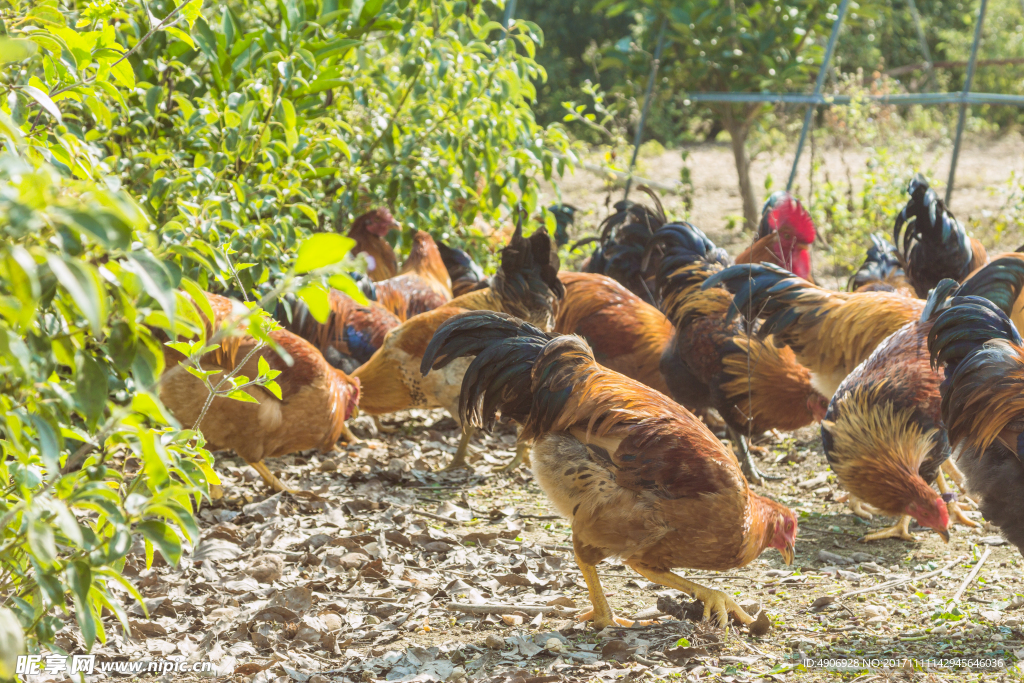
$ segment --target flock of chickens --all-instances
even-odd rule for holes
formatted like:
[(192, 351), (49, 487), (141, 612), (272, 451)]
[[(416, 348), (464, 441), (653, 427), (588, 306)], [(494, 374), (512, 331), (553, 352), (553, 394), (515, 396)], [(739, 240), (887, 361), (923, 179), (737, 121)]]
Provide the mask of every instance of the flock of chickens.
[[(972, 527), (961, 506), (972, 502), (1024, 551), (1024, 340), (1024, 252), (989, 258), (919, 175), (909, 184), (909, 201), (895, 222), (894, 245), (877, 237), (847, 291), (831, 291), (812, 283), (810, 248), (817, 234), (808, 212), (788, 193), (774, 193), (765, 205), (756, 241), (733, 260), (690, 223), (669, 221), (653, 192), (650, 205), (618, 202), (582, 272), (560, 271), (556, 244), (543, 228), (526, 239), (519, 226), (501, 251), (500, 266), (489, 280), (467, 254), (416, 231), (408, 258), (400, 269), (385, 236), (398, 225), (383, 208), (360, 216), (349, 231), (371, 267), (361, 285), (370, 302), (363, 306), (339, 291), (331, 291), (329, 319), (320, 324), (301, 301), (286, 297), (273, 312), (283, 327), (271, 334), (289, 360), (243, 335), (231, 337), (201, 360), (205, 370), (257, 374), (260, 360), (279, 373), (280, 398), (258, 386), (247, 387), (255, 403), (216, 398), (199, 425), (211, 448), (236, 450), (275, 490), (289, 490), (262, 460), (310, 448), (331, 450), (340, 437), (352, 438), (344, 424), (357, 411), (376, 416), (414, 408), (445, 408), (462, 424), (463, 436), (451, 467), (464, 466), (473, 429), (490, 429), (499, 417), (519, 425), (517, 455), (509, 467), (526, 462), (556, 509), (571, 521), (575, 554), (594, 606), (585, 616), (598, 628), (632, 623), (612, 615), (594, 565), (614, 556), (651, 581), (689, 593), (703, 602), (705, 619), (753, 621), (727, 594), (692, 583), (672, 572), (675, 567), (721, 571), (746, 565), (771, 546), (791, 563), (798, 529), (794, 512), (750, 489), (768, 477), (755, 464), (749, 437), (772, 430), (792, 430), (820, 421), (825, 454), (856, 515), (895, 515), (895, 526), (864, 538), (912, 538), (910, 519), (948, 538), (951, 518)], [(182, 356), (169, 347), (160, 397), (184, 424), (199, 420), (207, 392), (192, 374), (174, 371)], [(232, 299), (212, 294), (198, 304), (211, 333), (247, 309)], [(573, 207), (558, 206), (556, 241), (564, 242)], [(945, 476), (973, 497), (960, 503)]]

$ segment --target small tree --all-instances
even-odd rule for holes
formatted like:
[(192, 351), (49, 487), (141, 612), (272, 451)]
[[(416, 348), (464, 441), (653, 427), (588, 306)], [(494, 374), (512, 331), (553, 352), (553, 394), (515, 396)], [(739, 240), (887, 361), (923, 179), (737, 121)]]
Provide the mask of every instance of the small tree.
[[(826, 41), (835, 18), (836, 5), (809, 0), (708, 0), (698, 3), (667, 0), (625, 0), (614, 4), (606, 3), (609, 18), (630, 10), (642, 10), (652, 35), (662, 18), (668, 21), (668, 39), (661, 71), (669, 85), (659, 84), (659, 88), (670, 88), (684, 99), (686, 92), (724, 91), (731, 92), (804, 92), (818, 70)], [(707, 103), (708, 107), (730, 134), (745, 219), (749, 226), (755, 226), (759, 218), (758, 203), (750, 177), (751, 158), (747, 143), (751, 132), (759, 121), (772, 110), (773, 105), (761, 103)]]

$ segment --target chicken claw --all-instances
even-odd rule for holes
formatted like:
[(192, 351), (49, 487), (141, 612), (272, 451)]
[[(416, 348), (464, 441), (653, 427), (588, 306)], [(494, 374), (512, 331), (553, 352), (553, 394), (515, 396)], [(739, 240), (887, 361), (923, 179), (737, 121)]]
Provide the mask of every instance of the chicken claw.
[(271, 472), (264, 462), (249, 463), (260, 475), (264, 482), (276, 492), (287, 492), (294, 495), (300, 492), (296, 489), (287, 486), (276, 476)]
[(711, 621), (724, 628), (728, 624), (729, 616), (733, 616), (743, 624), (748, 625), (755, 620), (749, 615), (729, 596), (721, 591), (703, 586), (687, 580), (669, 571), (652, 569), (638, 564), (630, 563), (632, 568), (646, 578), (656, 583), (680, 590), (701, 601), (704, 605), (703, 619)]
[(904, 540), (913, 542), (917, 540), (909, 531), (910, 516), (904, 514), (895, 525), (880, 531), (870, 534), (865, 535), (860, 542), (868, 542), (887, 538)]
[(464, 425), (461, 438), (455, 454), (451, 463), (441, 470), (444, 471), (450, 471), (469, 467), (467, 457), (470, 450), (470, 441), (476, 429), (468, 425)]
[[(975, 522), (966, 517), (963, 513), (961, 505), (957, 500), (955, 494), (951, 494), (947, 502), (947, 508), (950, 520), (964, 525), (970, 528), (974, 528), (980, 526)], [(951, 488), (945, 478), (943, 471), (940, 471), (936, 481), (937, 487), (945, 500), (951, 492)], [(945, 470), (945, 462), (942, 469)], [(949, 477), (954, 478), (951, 473)]]

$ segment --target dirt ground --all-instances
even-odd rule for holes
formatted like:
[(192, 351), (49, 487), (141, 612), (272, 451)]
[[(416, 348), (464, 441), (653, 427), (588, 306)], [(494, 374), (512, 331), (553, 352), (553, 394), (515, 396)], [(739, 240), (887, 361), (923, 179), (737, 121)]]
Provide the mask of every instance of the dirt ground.
[[(598, 567), (611, 604), (620, 616), (657, 620), (654, 625), (595, 631), (572, 620), (576, 611), (589, 609), (588, 593), (571, 553), (569, 526), (553, 513), (528, 470), (505, 474), (495, 471), (512, 456), (514, 434), (507, 428), (475, 437), (475, 470), (442, 471), (459, 439), (454, 422), (441, 411), (414, 411), (387, 419), (399, 433), (378, 435), (367, 417), (357, 421), (356, 433), (366, 440), (330, 454), (308, 453), (270, 461), (270, 467), (303, 494), (269, 496), (253, 470), (233, 457), (218, 458), (226, 496), (201, 511), (202, 538), (176, 569), (162, 563), (147, 571), (141, 553), (125, 569), (145, 596), (151, 619), (130, 608), (134, 637), (123, 638), (112, 617), (106, 620), (110, 641), (95, 652), (102, 658), (177, 656), (215, 663), (213, 675), (241, 683), (396, 681), (671, 681), (910, 680), (933, 681), (1018, 679), (1017, 653), (1024, 657), (1024, 616), (1019, 554), (991, 529), (955, 526), (948, 546), (933, 531), (915, 530), (917, 541), (859, 542), (859, 538), (893, 520), (860, 520), (834, 499), (841, 494), (828, 473), (815, 429), (764, 441), (761, 468), (783, 477), (762, 490), (800, 513), (795, 563), (787, 568), (773, 549), (749, 566), (724, 573), (681, 571), (687, 577), (731, 593), (753, 614), (763, 607), (772, 628), (759, 637), (733, 627), (722, 630), (664, 615), (685, 616), (686, 597), (651, 583), (608, 561)], [(79, 639), (69, 622), (57, 641), (72, 651)], [(458, 611), (454, 604), (487, 605), (483, 613)], [(198, 680), (193, 673), (160, 680)], [(976, 576), (969, 577), (979, 558), (986, 558)]]

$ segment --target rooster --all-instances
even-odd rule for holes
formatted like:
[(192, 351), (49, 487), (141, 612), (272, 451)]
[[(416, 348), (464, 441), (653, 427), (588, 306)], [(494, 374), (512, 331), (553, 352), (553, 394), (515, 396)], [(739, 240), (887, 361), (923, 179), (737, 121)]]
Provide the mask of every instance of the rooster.
[[(527, 239), (523, 238), (521, 221), (508, 244), (502, 251), (500, 265), (488, 288), (470, 292), (435, 310), (415, 316), (388, 333), (381, 348), (353, 375), (362, 381), (363, 393), (360, 402), (360, 410), (373, 416), (416, 408), (445, 408), (457, 419), (459, 389), (467, 363), (457, 363), (442, 371), (420, 376), (419, 365), (429, 340), (444, 321), (466, 310), (488, 310), (509, 312), (546, 329), (553, 328), (558, 301), (564, 296), (564, 288), (558, 277), (559, 259), (549, 236), (542, 228)], [(472, 429), (464, 429), (459, 446), (449, 469), (465, 466)]]
[(940, 414), (939, 378), (932, 368), (926, 350), (926, 341), (935, 314), (958, 285), (947, 278), (934, 290), (919, 319), (906, 325), (883, 341), (838, 387), (821, 428), (825, 456), (841, 484), (849, 492), (848, 501), (855, 514), (870, 519), (871, 515), (864, 507), (864, 502), (887, 515), (898, 516), (899, 520), (893, 527), (865, 536), (864, 541), (888, 538), (915, 539), (909, 531), (909, 521), (912, 516), (920, 525), (934, 529), (948, 542), (949, 512), (957, 514), (960, 521), (970, 526), (976, 525), (962, 516), (955, 502), (945, 501), (930, 485), (938, 479), (941, 491), (947, 492), (940, 468), (949, 456), (949, 449)]
[(437, 242), (442, 261), (449, 274), (452, 284), (452, 293), (456, 297), (474, 290), (484, 288), (488, 286), (484, 272), (468, 253), (460, 249), (451, 247), (443, 242)]
[[(358, 303), (348, 295), (332, 288), (329, 293), (329, 311), (327, 319), (323, 324), (316, 320), (302, 300), (290, 295), (278, 303), (274, 316), (286, 329), (313, 344), (331, 365), (347, 373), (351, 373), (370, 358), (381, 345), (387, 332), (402, 323), (396, 316), (373, 300), (364, 305)], [(375, 291), (371, 290), (372, 295), (376, 297)]]
[(835, 292), (816, 286), (775, 265), (734, 265), (713, 275), (702, 285), (706, 289), (723, 285), (734, 294), (730, 316), (745, 315), (749, 318), (764, 318), (759, 335), (774, 335), (776, 343), (789, 346), (795, 354), (797, 362), (810, 370), (812, 383), (823, 396), (831, 398), (843, 380), (888, 336), (919, 317), (925, 306), (925, 301), (890, 292)]
[(866, 259), (849, 280), (847, 288), (849, 291), (864, 292), (874, 291), (895, 292), (911, 296), (915, 296), (903, 270), (896, 247), (880, 235), (871, 235), (872, 246), (868, 249)]
[(655, 305), (649, 284), (657, 267), (657, 259), (652, 259), (645, 270), (642, 265), (645, 253), (656, 229), (668, 221), (656, 193), (643, 185), (638, 188), (649, 195), (657, 208), (653, 210), (643, 205), (626, 200), (622, 200), (614, 205), (616, 212), (602, 222), (598, 246), (592, 255), (581, 267), (584, 272), (604, 274), (614, 279), (645, 301)]
[(397, 259), (391, 245), (384, 239), (389, 232), (401, 228), (387, 208), (379, 208), (366, 212), (355, 219), (347, 235), (355, 240), (356, 244), (351, 253), (355, 255), (361, 253), (365, 254), (368, 263), (367, 272), (372, 280), (378, 281), (393, 277), (398, 273)]
[(894, 242), (903, 247), (899, 251), (899, 256), (908, 280), (919, 297), (924, 298), (937, 283), (945, 277), (962, 283), (967, 275), (987, 263), (986, 249), (977, 240), (969, 236), (921, 174), (916, 174), (910, 182), (907, 190), (910, 199), (895, 221), (893, 234)]
[(762, 484), (764, 478), (755, 465), (744, 434), (749, 430), (756, 435), (771, 429), (791, 430), (810, 424), (824, 415), (828, 401), (811, 384), (810, 371), (798, 364), (792, 350), (745, 333), (741, 322), (729, 315), (732, 297), (723, 287), (701, 289), (704, 282), (728, 264), (728, 257), (697, 228), (687, 223), (670, 223), (658, 229), (650, 247), (662, 254), (656, 281), (656, 292), (661, 298), (661, 308), (675, 327), (675, 334), (662, 353), (660, 367), (671, 396), (691, 410), (714, 408), (722, 417), (745, 474), (752, 483)]
[(938, 317), (929, 336), (928, 345), (934, 363), (945, 365), (941, 408), (949, 440), (966, 475), (968, 489), (978, 500), (984, 517), (1000, 528), (1003, 535), (1024, 554), (1024, 509), (1021, 504), (1021, 493), (1024, 489), (1024, 341), (1007, 315), (992, 303), (982, 298), (966, 297), (952, 300), (953, 306)]
[(561, 247), (567, 244), (569, 239), (568, 230), (569, 226), (573, 225), (576, 212), (578, 211), (577, 207), (568, 204), (560, 203), (548, 207), (547, 211), (553, 214), (556, 222), (555, 236), (555, 242), (556, 246)]
[(451, 300), (452, 296), (452, 283), (439, 250), (431, 236), (423, 231), (414, 231), (412, 248), (398, 275), (394, 277), (376, 282), (377, 301), (386, 309), (392, 312), (399, 320), (404, 321), (420, 313), (435, 309)]
[[(256, 470), (267, 485), (278, 491), (294, 491), (283, 484), (262, 460), (308, 449), (331, 450), (342, 434), (350, 438), (344, 422), (355, 412), (360, 392), (360, 382), (328, 364), (316, 347), (282, 328), (270, 333), (270, 339), (288, 355), (284, 358), (270, 346), (254, 351), (258, 342), (244, 334), (227, 338), (200, 360), (203, 370), (217, 372), (208, 379), (215, 387), (224, 374), (237, 370), (240, 375), (250, 378), (259, 376), (258, 364), (261, 359), (280, 373), (275, 379), (280, 389), (280, 397), (275, 396), (268, 388), (253, 385), (242, 390), (253, 398), (251, 403), (217, 396), (203, 413), (209, 392), (203, 383), (178, 364), (186, 358), (168, 345), (164, 350), (166, 369), (160, 380), (159, 397), (178, 421), (187, 426), (196, 424), (211, 448), (233, 450)], [(209, 292), (206, 296), (215, 319), (202, 316), (207, 340), (227, 322), (246, 313), (244, 305)]]
[(757, 240), (734, 259), (736, 264), (769, 262), (782, 267), (813, 283), (810, 249), (816, 238), (816, 229), (810, 215), (800, 202), (785, 191), (779, 191), (772, 194), (763, 206), (761, 220), (758, 227)]
[(575, 336), (552, 337), (529, 324), (503, 313), (479, 311), (454, 316), (439, 328), (424, 353), (421, 371), (427, 375), (473, 356), (462, 382), (459, 410), (462, 422), (490, 429), (498, 412), (521, 425), (520, 444), (532, 444), (530, 459), (537, 481), (559, 512), (571, 521), (575, 555), (594, 607), (578, 619), (592, 620), (596, 629), (634, 623), (614, 616), (601, 587), (595, 565), (605, 558), (616, 557), (649, 580), (687, 593), (704, 602), (704, 617), (724, 626), (730, 614), (746, 625), (754, 620), (727, 594), (686, 580), (670, 570), (677, 567), (721, 571), (746, 565), (770, 547), (778, 549), (787, 563), (792, 563), (798, 522), (792, 510), (751, 492), (735, 458), (696, 417), (662, 394), (597, 364), (587, 344)]
[[(1014, 252), (1003, 254), (992, 260), (989, 265), (974, 272), (965, 280), (966, 284), (977, 278), (984, 279), (990, 286), (999, 281), (1015, 281), (1018, 272), (1024, 267), (1024, 247)], [(1011, 290), (997, 288), (991, 295), (986, 295), (1004, 311), (1008, 314), (1018, 330), (1024, 329), (1024, 297), (1019, 292), (1014, 295)], [(997, 267), (988, 267), (994, 263), (999, 263)]]

